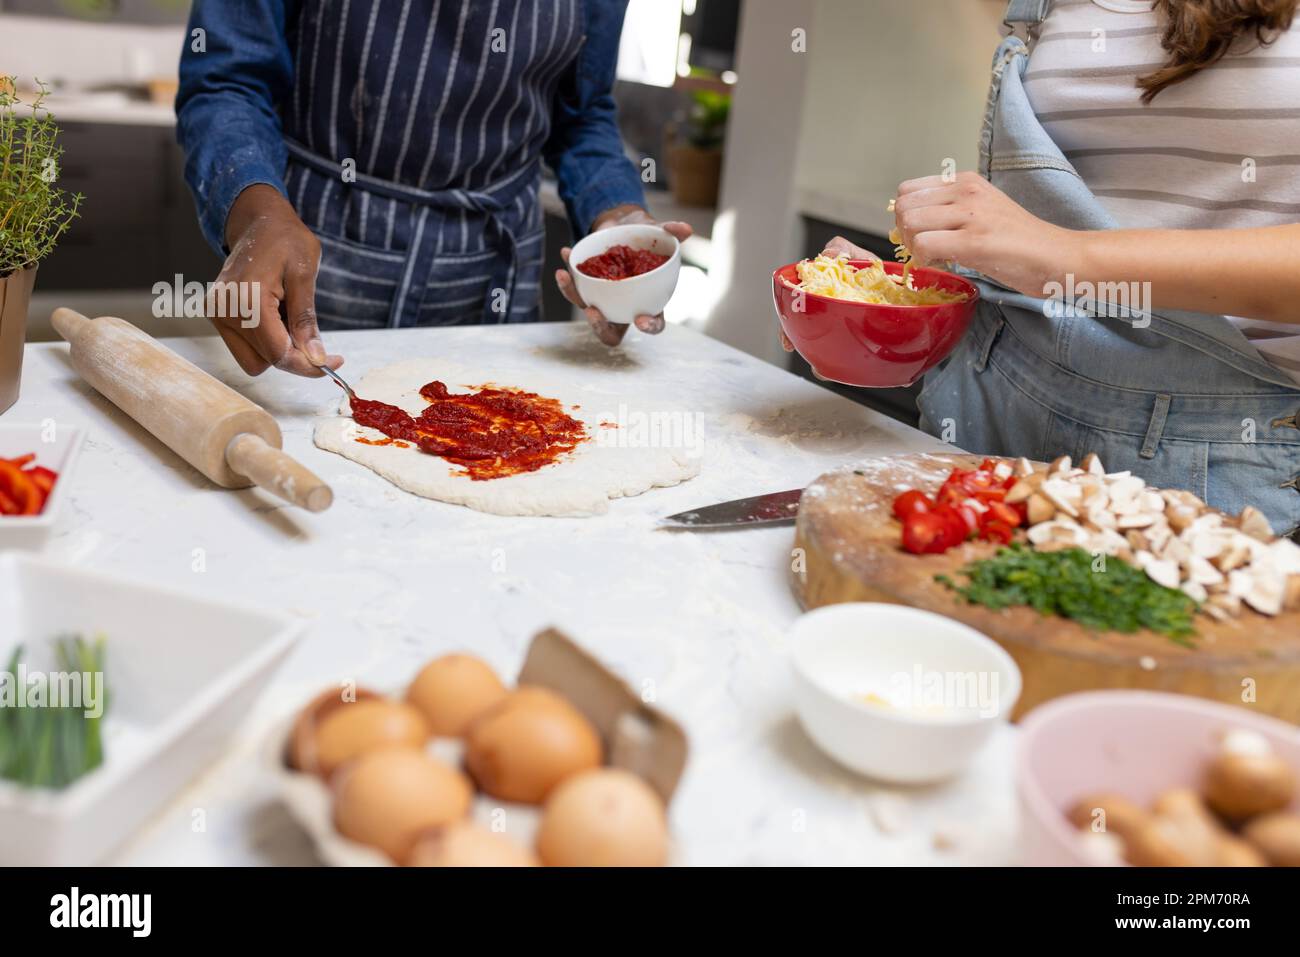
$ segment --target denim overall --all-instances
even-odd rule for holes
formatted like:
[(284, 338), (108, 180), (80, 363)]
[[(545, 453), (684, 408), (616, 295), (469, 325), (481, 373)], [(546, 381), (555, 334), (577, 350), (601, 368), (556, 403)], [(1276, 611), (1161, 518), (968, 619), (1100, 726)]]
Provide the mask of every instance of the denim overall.
[[(1016, 292), (967, 272), (980, 286), (982, 298), (970, 332), (945, 366), (927, 376), (920, 399), (923, 429), (973, 452), (1049, 460), (1066, 453), (1076, 459), (1095, 451), (1109, 471), (1130, 470), (1156, 486), (1187, 489), (1233, 515), (1248, 503), (1262, 509), (1278, 533), (1291, 532), (1300, 521), (1300, 388), (1284, 373), (1264, 360), (1246, 338), (1222, 316), (1158, 311), (1146, 319), (1114, 318), (1115, 310), (1099, 304), (1091, 311), (1046, 308), (1042, 299)], [(1085, 231), (1118, 227), (1037, 120), (1021, 81), (1030, 57), (1024, 37), (1046, 16), (1049, 0), (1011, 0), (1005, 19), (1010, 32), (998, 48), (980, 145), (981, 174), (1034, 215), (1062, 227)]]

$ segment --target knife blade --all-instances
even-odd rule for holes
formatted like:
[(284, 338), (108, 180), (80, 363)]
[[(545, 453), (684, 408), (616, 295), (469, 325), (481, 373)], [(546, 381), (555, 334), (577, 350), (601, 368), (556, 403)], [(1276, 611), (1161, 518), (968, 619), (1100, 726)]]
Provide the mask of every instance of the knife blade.
[(799, 502), (803, 489), (794, 489), (734, 500), (679, 513), (661, 519), (660, 528), (685, 528), (694, 529), (740, 527), (755, 525), (772, 525), (791, 524), (796, 520)]

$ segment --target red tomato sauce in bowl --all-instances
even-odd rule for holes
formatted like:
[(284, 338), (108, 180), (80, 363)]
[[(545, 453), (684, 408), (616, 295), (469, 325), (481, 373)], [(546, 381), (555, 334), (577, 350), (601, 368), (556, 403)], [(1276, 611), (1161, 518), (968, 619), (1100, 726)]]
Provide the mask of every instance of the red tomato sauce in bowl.
[(626, 245), (615, 245), (599, 255), (591, 257), (578, 264), (576, 268), (590, 277), (609, 280), (621, 280), (644, 274), (658, 268), (668, 261), (671, 256), (659, 254), (649, 250), (632, 248)]

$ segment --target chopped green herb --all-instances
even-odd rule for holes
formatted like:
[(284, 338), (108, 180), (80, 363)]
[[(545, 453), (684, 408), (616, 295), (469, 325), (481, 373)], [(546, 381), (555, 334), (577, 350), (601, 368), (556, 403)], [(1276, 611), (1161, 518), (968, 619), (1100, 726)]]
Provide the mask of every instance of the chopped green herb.
[[(103, 762), (102, 723), (107, 701), (101, 701), (98, 716), (87, 716), (90, 705), (83, 680), (80, 704), (53, 702), (53, 676), (46, 676), (41, 703), (26, 703), (24, 689), (18, 686), (19, 666), (23, 650), (20, 645), (13, 653), (0, 675), (0, 688), (8, 686), (5, 694), (0, 695), (0, 777), (28, 787), (64, 788), (97, 767)], [(54, 647), (58, 672), (63, 674), (102, 675), (104, 671), (104, 651), (102, 638), (90, 643), (78, 635), (57, 639)], [(19, 697), (25, 698), (22, 707), (16, 702)], [(97, 692), (106, 695), (101, 683)]]
[(1042, 552), (1017, 544), (1000, 549), (994, 557), (974, 562), (960, 570), (969, 582), (960, 586), (943, 574), (934, 578), (972, 603), (998, 609), (1024, 604), (1044, 615), (1061, 615), (1093, 629), (1129, 633), (1145, 628), (1163, 634), (1186, 647), (1195, 647), (1188, 639), (1196, 633), (1192, 623), (1197, 604), (1181, 591), (1158, 585), (1139, 569), (1119, 559), (1107, 556), (1101, 570), (1094, 570), (1094, 556), (1080, 548)]

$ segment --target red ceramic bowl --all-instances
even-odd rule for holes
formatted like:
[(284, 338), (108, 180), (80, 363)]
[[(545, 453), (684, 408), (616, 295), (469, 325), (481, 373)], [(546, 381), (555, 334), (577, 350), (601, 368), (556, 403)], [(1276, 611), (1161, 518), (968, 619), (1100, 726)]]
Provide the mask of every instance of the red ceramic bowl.
[[(970, 325), (980, 295), (976, 286), (959, 276), (936, 269), (913, 268), (914, 282), (918, 288), (935, 286), (945, 291), (966, 293), (969, 298), (962, 302), (931, 306), (894, 306), (845, 301), (798, 291), (797, 263), (781, 267), (773, 273), (773, 301), (783, 330), (798, 351), (823, 378), (858, 387), (883, 388), (909, 386), (951, 353)], [(901, 275), (903, 264), (885, 261), (884, 268), (889, 274)], [(850, 264), (861, 268), (868, 261), (851, 259)], [(802, 310), (795, 309), (796, 297), (802, 297)]]

